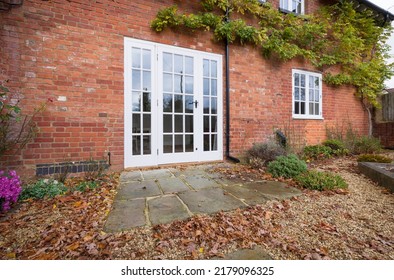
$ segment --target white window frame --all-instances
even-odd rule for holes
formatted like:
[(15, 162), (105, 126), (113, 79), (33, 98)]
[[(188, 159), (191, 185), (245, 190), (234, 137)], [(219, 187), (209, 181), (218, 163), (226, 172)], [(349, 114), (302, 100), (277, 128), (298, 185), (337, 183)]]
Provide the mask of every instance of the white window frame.
[[(323, 119), (323, 103), (322, 80), (322, 75), (319, 73), (302, 70), (297, 69), (293, 69), (292, 72), (292, 115), (294, 119), (316, 119), (320, 120)], [(295, 103), (297, 100), (295, 99), (296, 89), (295, 78), (296, 74), (305, 75), (305, 113), (302, 115), (300, 111), (297, 115), (296, 113)], [(319, 80), (319, 85), (318, 90), (319, 94), (318, 105), (319, 103), (319, 115), (309, 113), (309, 104), (313, 102), (313, 103), (317, 103), (315, 100), (310, 101), (309, 95), (310, 93), (309, 79), (312, 77), (317, 77)], [(314, 90), (314, 94), (316, 93)]]
[[(280, 6), (279, 6), (281, 11), (291, 13), (298, 14), (302, 15), (305, 14), (305, 0), (280, 0)], [(301, 4), (301, 12), (299, 13), (292, 11), (292, 8), (293, 2), (300, 2)], [(286, 4), (288, 8), (285, 8), (285, 6)]]

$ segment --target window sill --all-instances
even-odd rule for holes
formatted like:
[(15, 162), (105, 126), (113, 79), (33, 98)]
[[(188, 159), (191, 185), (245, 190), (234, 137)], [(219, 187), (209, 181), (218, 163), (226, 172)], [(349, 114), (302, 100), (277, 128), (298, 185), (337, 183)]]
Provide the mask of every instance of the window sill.
[(305, 116), (297, 115), (293, 115), (292, 117), (293, 119), (306, 120), (323, 120), (325, 119), (321, 116)]

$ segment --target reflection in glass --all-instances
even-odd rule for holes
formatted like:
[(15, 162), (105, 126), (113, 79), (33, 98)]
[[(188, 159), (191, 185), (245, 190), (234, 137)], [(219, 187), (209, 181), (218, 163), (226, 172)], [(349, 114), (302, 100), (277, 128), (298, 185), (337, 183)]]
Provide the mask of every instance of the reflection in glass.
[(141, 155), (141, 137), (139, 136), (133, 136), (132, 139), (132, 154), (135, 155)]
[(210, 106), (208, 105), (210, 105), (209, 102), (210, 98), (208, 97), (204, 97), (203, 100), (203, 110), (204, 114), (209, 114), (209, 110)]
[(204, 141), (203, 145), (204, 147), (204, 151), (209, 151), (210, 149), (210, 135), (208, 134), (209, 135), (204, 135)]
[(173, 90), (173, 83), (172, 74), (163, 74), (163, 91), (166, 92), (172, 92)]
[(174, 75), (174, 92), (179, 93), (183, 93), (183, 76), (179, 75)]
[(174, 55), (174, 72), (177, 73), (184, 73), (183, 68), (183, 56), (179, 55)]
[(163, 97), (163, 111), (166, 112), (172, 112), (172, 106), (173, 98), (172, 94), (164, 94)]
[(146, 91), (151, 91), (151, 72), (147, 71), (143, 71), (143, 90)]
[(143, 92), (143, 111), (146, 112), (150, 112), (151, 110), (151, 94), (147, 92)]
[(204, 78), (203, 81), (203, 93), (204, 95), (208, 95), (210, 94), (209, 85), (209, 80), (208, 78)]
[(187, 132), (192, 133), (193, 131), (193, 116), (191, 115), (186, 115), (185, 118), (185, 132)]
[(211, 149), (212, 151), (216, 151), (217, 149), (217, 134), (212, 134), (211, 137)]
[(132, 67), (135, 68), (141, 68), (141, 49), (137, 48), (132, 48)]
[(217, 117), (215, 116), (211, 116), (211, 132), (217, 132)]
[(144, 114), (143, 117), (143, 133), (151, 133), (151, 115), (149, 114)]
[(211, 95), (213, 96), (217, 96), (217, 81), (216, 79), (212, 79), (211, 82)]
[(208, 77), (210, 76), (210, 72), (209, 69), (210, 71), (209, 67), (210, 69), (209, 64), (209, 60), (204, 59), (203, 62), (203, 76)]
[(172, 153), (173, 151), (172, 146), (173, 148), (173, 141), (172, 137), (174, 136), (170, 135), (164, 135), (163, 138), (163, 152), (166, 153)]
[(183, 115), (176, 115), (174, 116), (175, 120), (175, 132), (183, 132)]
[(145, 50), (144, 48), (143, 53), (143, 68), (149, 70), (151, 69), (151, 51), (149, 50)]
[(209, 126), (209, 116), (204, 116), (204, 125), (203, 123), (204, 128), (204, 132), (208, 132), (210, 131)]
[(143, 136), (143, 153), (144, 155), (148, 155), (151, 154), (151, 136), (147, 135), (145, 136)]
[(163, 117), (163, 132), (166, 133), (171, 133), (173, 131), (172, 126), (172, 115), (168, 115), (166, 113)]
[(194, 105), (193, 96), (185, 95), (185, 113), (193, 113), (194, 107)]
[(137, 112), (139, 112), (141, 109), (141, 94), (142, 93), (138, 92), (133, 91), (132, 94), (132, 111)]
[(179, 113), (183, 113), (183, 95), (174, 95), (174, 108), (175, 112)]
[(139, 90), (141, 90), (141, 71), (139, 70), (134, 70), (133, 68), (132, 73), (132, 89)]
[(163, 53), (163, 70), (167, 72), (172, 72), (172, 54), (170, 53)]
[(193, 152), (194, 148), (194, 142), (193, 142), (194, 140), (193, 135), (185, 135), (185, 152)]
[(193, 94), (193, 88), (194, 84), (193, 77), (187, 76), (185, 78), (185, 93), (188, 94)]
[(217, 76), (217, 62), (215, 61), (211, 61), (211, 77), (212, 77), (216, 78)]
[(193, 57), (191, 57), (185, 56), (185, 73), (189, 75), (193, 75), (193, 65), (194, 65), (193, 61)]
[(141, 131), (141, 123), (140, 114), (132, 114), (132, 133), (140, 133)]
[(217, 98), (213, 97), (211, 99), (211, 114), (217, 114)]
[(175, 152), (183, 152), (183, 135), (175, 135)]

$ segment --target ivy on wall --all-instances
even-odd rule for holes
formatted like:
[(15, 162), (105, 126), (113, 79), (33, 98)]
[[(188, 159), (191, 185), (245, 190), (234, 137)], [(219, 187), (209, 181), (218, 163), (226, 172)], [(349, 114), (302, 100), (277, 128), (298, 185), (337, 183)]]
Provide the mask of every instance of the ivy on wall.
[[(301, 57), (307, 60), (323, 73), (324, 81), (332, 86), (351, 85), (356, 87), (358, 97), (367, 105), (378, 106), (377, 98), (384, 88), (384, 81), (393, 75), (394, 65), (387, 62), (389, 47), (386, 42), (392, 30), (390, 22), (383, 24), (376, 21), (373, 11), (367, 9), (362, 11), (357, 9), (351, 1), (342, 0), (332, 5), (323, 6), (314, 14), (302, 15), (286, 14), (272, 7), (270, 3), (261, 4), (258, 0), (202, 0), (200, 10), (192, 13), (180, 13), (176, 5), (165, 8), (159, 11), (156, 17), (151, 23), (151, 28), (158, 32), (170, 27), (179, 31), (201, 30), (212, 31), (214, 40), (221, 41), (228, 40), (229, 43), (248, 44), (259, 47), (264, 57), (276, 57), (283, 61), (290, 60), (297, 57)], [(226, 10), (231, 19), (227, 21)]]

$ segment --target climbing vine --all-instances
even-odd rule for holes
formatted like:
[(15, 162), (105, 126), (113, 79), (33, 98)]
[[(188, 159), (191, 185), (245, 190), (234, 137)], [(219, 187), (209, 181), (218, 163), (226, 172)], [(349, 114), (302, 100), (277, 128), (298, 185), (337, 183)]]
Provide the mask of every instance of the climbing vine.
[[(368, 9), (358, 11), (352, 2), (343, 0), (333, 5), (323, 7), (313, 14), (303, 15), (286, 14), (272, 7), (270, 3), (261, 4), (258, 0), (203, 0), (199, 11), (191, 13), (180, 13), (176, 5), (162, 9), (151, 23), (151, 27), (159, 33), (167, 28), (181, 30), (201, 30), (212, 31), (214, 39), (218, 41), (228, 40), (229, 43), (248, 44), (259, 46), (264, 57), (276, 57), (283, 61), (290, 60), (297, 57), (301, 57), (308, 60), (319, 70), (323, 73), (324, 81), (330, 85), (337, 86), (346, 84), (356, 86), (357, 94), (365, 106), (378, 106), (377, 98), (384, 88), (384, 81), (393, 75), (394, 65), (386, 63), (389, 47), (386, 42), (392, 30), (389, 22), (384, 24), (377, 21), (372, 11)], [(227, 20), (227, 14), (232, 20)]]

